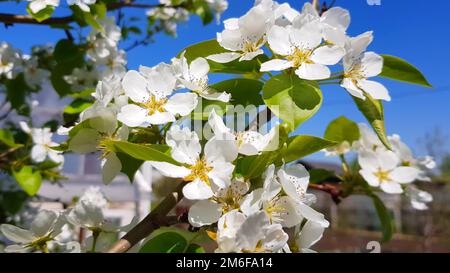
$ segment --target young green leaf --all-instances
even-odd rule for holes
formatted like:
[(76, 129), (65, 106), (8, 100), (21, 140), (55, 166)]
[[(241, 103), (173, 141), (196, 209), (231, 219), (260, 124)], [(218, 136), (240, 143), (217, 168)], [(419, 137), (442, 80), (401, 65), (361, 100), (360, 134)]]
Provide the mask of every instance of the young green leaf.
[(13, 135), (9, 130), (5, 129), (0, 129), (0, 142), (6, 145), (11, 148), (17, 148), (22, 146), (24, 145), (20, 144), (16, 143)]
[(24, 166), (18, 171), (13, 171), (13, 175), (17, 182), (28, 195), (33, 196), (39, 191), (42, 182), (42, 178), (40, 172), (38, 171), (33, 171), (33, 170), (32, 166)]
[(278, 75), (269, 79), (265, 84), (263, 88), (263, 97), (264, 101), (274, 114), (280, 118), (289, 125), (291, 131), (295, 130), (299, 125), (313, 116), (319, 109), (322, 103), (322, 93), (317, 83), (316, 82), (301, 80), (296, 76), (282, 75)]
[(427, 80), (423, 74), (415, 67), (409, 63), (404, 60), (397, 57), (392, 56), (388, 55), (380, 55), (383, 57), (384, 61), (383, 71), (379, 76), (391, 79), (405, 82), (415, 84), (422, 85), (428, 87), (433, 87)]
[(391, 144), (387, 138), (384, 120), (384, 112), (382, 103), (380, 100), (376, 100), (372, 98), (366, 93), (366, 99), (364, 100), (357, 98), (353, 96), (352, 97), (356, 104), (358, 108), (369, 122), (376, 133), (380, 140), (386, 147), (386, 148), (391, 149)]
[(359, 126), (354, 122), (350, 120), (343, 116), (342, 116), (330, 122), (325, 132), (324, 138), (330, 140), (340, 143), (347, 141), (350, 145), (355, 141), (359, 140), (360, 136)]
[(173, 232), (166, 232), (158, 235), (152, 238), (143, 245), (139, 251), (139, 253), (183, 253), (188, 246), (187, 240), (181, 235), (177, 233)]
[(169, 153), (170, 149), (168, 146), (162, 145), (153, 144), (149, 145), (136, 144), (128, 142), (122, 141), (110, 141), (108, 144), (113, 151), (120, 152), (127, 154), (133, 158), (145, 161), (150, 161), (167, 162), (176, 165), (181, 165), (171, 157)]
[(260, 93), (263, 87), (263, 83), (261, 81), (250, 79), (239, 78), (227, 80), (214, 84), (210, 86), (211, 88), (221, 92), (225, 92), (230, 93), (232, 98), (230, 102), (234, 105), (243, 105), (241, 106), (253, 105), (258, 106), (264, 103), (261, 97)]
[(336, 145), (338, 143), (328, 140), (313, 136), (305, 135), (298, 135), (289, 138), (287, 144), (287, 148), (283, 152), (283, 158), (286, 163), (297, 160), (301, 158), (319, 151), (328, 147)]
[(36, 21), (41, 22), (51, 17), (55, 9), (55, 7), (53, 6), (47, 6), (43, 9), (36, 13), (33, 13), (31, 9), (30, 8), (30, 3), (26, 8), (27, 11)]
[[(210, 67), (210, 73), (242, 74), (248, 75), (252, 75), (253, 78), (258, 78), (264, 74), (259, 72), (260, 64), (268, 60), (268, 57), (265, 55), (261, 55), (256, 58), (250, 61), (244, 61), (240, 62), (237, 60), (227, 63), (218, 63), (208, 60)], [(205, 58), (211, 55), (225, 52), (229, 52), (226, 49), (222, 48), (218, 42), (214, 39), (201, 42), (190, 46), (186, 48), (177, 55), (179, 57), (184, 50), (185, 52), (185, 56), (188, 62), (189, 63), (199, 57)]]
[(383, 235), (383, 242), (385, 242), (390, 241), (395, 230), (395, 224), (388, 208), (386, 208), (384, 204), (380, 198), (376, 195), (372, 193), (370, 196), (372, 200), (379, 218)]

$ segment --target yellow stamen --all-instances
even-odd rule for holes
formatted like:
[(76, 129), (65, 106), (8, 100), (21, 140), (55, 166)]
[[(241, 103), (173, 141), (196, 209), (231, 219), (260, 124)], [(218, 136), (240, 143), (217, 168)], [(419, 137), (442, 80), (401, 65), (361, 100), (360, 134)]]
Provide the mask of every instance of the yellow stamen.
[(157, 112), (165, 112), (164, 105), (166, 104), (167, 100), (166, 98), (160, 99), (158, 100), (155, 96), (151, 96), (148, 101), (143, 104), (143, 107), (147, 109), (148, 111), (148, 115), (152, 115), (156, 113)]
[(191, 171), (191, 173), (183, 179), (186, 181), (193, 181), (198, 178), (199, 179), (204, 182), (208, 185), (210, 186), (210, 182), (209, 179), (208, 174), (213, 168), (207, 165), (207, 161), (203, 159), (199, 159), (195, 164), (190, 166), (189, 168)]
[(381, 170), (380, 168), (378, 171), (373, 174), (378, 178), (380, 182), (387, 182), (391, 181), (391, 179), (389, 175), (390, 175), (390, 172)]
[(310, 58), (312, 54), (312, 51), (308, 50), (302, 50), (298, 48), (295, 48), (294, 53), (286, 57), (288, 61), (294, 62), (293, 63), (293, 67), (299, 67), (303, 64), (305, 63), (308, 64), (312, 64), (314, 63)]

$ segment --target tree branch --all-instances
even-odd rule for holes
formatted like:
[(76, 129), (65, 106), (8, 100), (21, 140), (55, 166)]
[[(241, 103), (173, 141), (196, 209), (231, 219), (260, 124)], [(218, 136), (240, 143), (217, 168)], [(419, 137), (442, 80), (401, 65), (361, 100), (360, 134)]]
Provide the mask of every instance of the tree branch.
[[(4, 23), (8, 25), (17, 24), (25, 24), (44, 25), (63, 24), (67, 24), (72, 22), (75, 20), (73, 16), (55, 17), (47, 19), (41, 22), (37, 21), (29, 15), (20, 15), (12, 14), (0, 13), (0, 22)], [(183, 5), (177, 6), (166, 6), (162, 4), (144, 4), (134, 3), (129, 0), (123, 2), (111, 3), (107, 5), (107, 10), (111, 11), (123, 8), (147, 8), (170, 7), (177, 8)]]
[(128, 251), (132, 247), (140, 241), (146, 237), (154, 231), (162, 226), (168, 226), (172, 224), (172, 221), (168, 221), (166, 216), (178, 203), (183, 197), (182, 189), (186, 183), (180, 182), (171, 194), (166, 197), (161, 203), (140, 222), (107, 251), (109, 253), (123, 253)]
[(341, 188), (338, 185), (329, 183), (316, 184), (310, 183), (308, 187), (312, 189), (319, 190), (328, 193), (336, 204), (339, 204), (342, 200), (342, 195), (341, 197), (342, 192)]

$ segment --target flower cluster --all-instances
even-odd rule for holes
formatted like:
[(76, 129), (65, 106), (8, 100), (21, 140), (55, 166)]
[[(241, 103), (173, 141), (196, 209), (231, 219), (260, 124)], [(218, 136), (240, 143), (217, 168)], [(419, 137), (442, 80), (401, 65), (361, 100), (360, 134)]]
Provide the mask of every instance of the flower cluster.
[[(36, 14), (43, 10), (47, 8), (55, 8), (59, 6), (60, 2), (60, 0), (26, 0), (30, 2), (29, 7), (30, 10), (35, 14)], [(89, 5), (92, 5), (96, 3), (96, 0), (67, 0), (67, 4), (71, 6), (75, 5), (79, 7), (82, 11), (87, 12), (91, 11)]]
[[(346, 31), (350, 23), (350, 15), (348, 11), (338, 7), (333, 7), (320, 15), (310, 3), (306, 3), (300, 13), (291, 8), (287, 3), (281, 5), (271, 0), (261, 0), (242, 17), (229, 19), (224, 22), (225, 30), (217, 35), (217, 40), (221, 46), (230, 52), (211, 55), (208, 59), (220, 63), (227, 63), (237, 59), (241, 61), (251, 60), (264, 53), (263, 47), (267, 46), (273, 55), (271, 60), (262, 63), (260, 72), (292, 70), (299, 78), (307, 80), (316, 80), (337, 79), (344, 88), (353, 96), (364, 99), (367, 94), (375, 99), (390, 100), (388, 92), (384, 85), (367, 79), (381, 74), (383, 63), (383, 58), (373, 52), (366, 52), (367, 47), (373, 40), (372, 32), (367, 32), (355, 37), (347, 36)], [(329, 66), (338, 64), (342, 59), (344, 72), (331, 73)]]
[[(86, 190), (73, 207), (63, 210), (58, 211), (52, 210), (40, 210), (34, 218), (30, 225), (30, 229), (24, 229), (8, 224), (1, 224), (0, 229), (1, 233), (9, 240), (16, 244), (7, 246), (4, 250), (7, 252), (64, 252), (75, 253), (83, 251), (99, 251), (104, 250), (109, 246), (104, 244), (105, 240), (102, 240), (102, 236), (111, 233), (117, 233), (127, 227), (118, 227), (114, 225), (105, 218), (103, 210), (107, 207), (107, 201), (98, 187), (91, 187)], [(76, 241), (74, 235), (80, 228), (90, 232), (89, 237), (83, 240), (83, 245)], [(100, 249), (98, 242), (103, 242)]]

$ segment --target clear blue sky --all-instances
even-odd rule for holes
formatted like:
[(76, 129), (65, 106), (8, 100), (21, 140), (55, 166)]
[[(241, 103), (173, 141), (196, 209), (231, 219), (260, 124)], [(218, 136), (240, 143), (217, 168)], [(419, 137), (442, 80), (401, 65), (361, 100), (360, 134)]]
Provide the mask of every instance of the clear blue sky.
[[(350, 10), (352, 17), (352, 22), (348, 33), (353, 36), (369, 30), (374, 30), (375, 40), (369, 49), (381, 53), (395, 55), (405, 59), (420, 68), (435, 88), (431, 89), (390, 81), (380, 80), (389, 88), (393, 101), (384, 105), (388, 134), (397, 133), (419, 154), (425, 152), (417, 140), (427, 132), (439, 127), (445, 134), (450, 135), (450, 77), (449, 73), (450, 55), (450, 21), (448, 13), (450, 9), (450, 1), (408, 0), (381, 0), (381, 6), (369, 6), (365, 0), (337, 0), (335, 4)], [(198, 17), (194, 17), (187, 23), (179, 26), (177, 39), (162, 35), (157, 35), (155, 43), (135, 49), (128, 53), (128, 66), (132, 69), (142, 65), (151, 66), (163, 61), (168, 61), (186, 46), (204, 40), (214, 38), (215, 33), (222, 30), (222, 26), (213, 23), (203, 28)], [(322, 135), (327, 124), (333, 119), (342, 114), (358, 122), (365, 121), (344, 90), (338, 87), (324, 88), (324, 105), (318, 114), (299, 128), (299, 132), (303, 134)], [(32, 44), (54, 43), (65, 36), (62, 31), (40, 26), (19, 25), (6, 29), (0, 26), (0, 39), (9, 42), (27, 52)], [(253, 0), (230, 0), (230, 9), (223, 14), (223, 18), (237, 17), (245, 13), (253, 4)], [(24, 12), (23, 6), (12, 3), (0, 3), (0, 12)], [(130, 14), (143, 16), (144, 10), (127, 9)], [(289, 1), (293, 7), (300, 8), (304, 1)], [(57, 13), (61, 15), (68, 11), (63, 10)], [(449, 144), (442, 148), (449, 150)], [(157, 0), (150, 0), (151, 4)]]

